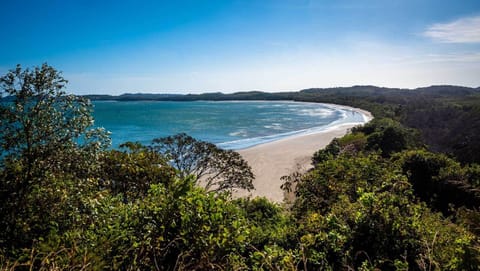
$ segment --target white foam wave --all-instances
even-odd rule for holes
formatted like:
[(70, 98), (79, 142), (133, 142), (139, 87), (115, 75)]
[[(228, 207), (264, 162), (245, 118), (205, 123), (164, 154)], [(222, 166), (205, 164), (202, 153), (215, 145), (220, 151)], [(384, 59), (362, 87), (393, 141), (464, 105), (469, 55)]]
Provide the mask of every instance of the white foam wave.
[(331, 116), (335, 111), (335, 110), (320, 108), (314, 108), (310, 109), (306, 109), (294, 110), (300, 115), (317, 117), (322, 117)]
[(249, 134), (248, 133), (245, 129), (242, 129), (229, 133), (230, 136), (238, 136), (245, 137)]
[(283, 126), (279, 123), (273, 123), (270, 125), (268, 125), (262, 126), (267, 129), (278, 130), (282, 130), (283, 128)]
[[(336, 108), (330, 105), (328, 110), (322, 109), (322, 113), (331, 115), (339, 111), (341, 117), (337, 120), (325, 125), (289, 132), (276, 134), (272, 135), (249, 138), (225, 142), (217, 144), (220, 148), (239, 150), (274, 141), (290, 137), (301, 135), (306, 135), (333, 130), (344, 125), (360, 125), (372, 120), (368, 116), (360, 112), (347, 108)], [(274, 129), (275, 125), (274, 124), (264, 126), (265, 128)], [(321, 111), (317, 109), (316, 115)], [(313, 111), (303, 111), (306, 112), (311, 112)], [(312, 109), (304, 109), (308, 110)]]

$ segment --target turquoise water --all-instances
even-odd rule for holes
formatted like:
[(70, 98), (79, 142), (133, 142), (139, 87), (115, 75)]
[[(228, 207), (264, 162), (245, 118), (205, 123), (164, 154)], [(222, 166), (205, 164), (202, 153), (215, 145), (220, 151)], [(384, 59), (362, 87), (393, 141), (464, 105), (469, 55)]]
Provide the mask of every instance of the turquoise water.
[(94, 109), (95, 125), (106, 129), (111, 132), (112, 146), (117, 148), (119, 144), (128, 141), (138, 141), (144, 144), (149, 144), (152, 139), (184, 132), (196, 138), (214, 143), (223, 148), (230, 149), (241, 149), (295, 135), (318, 132), (340, 124), (349, 123), (362, 123), (365, 119), (363, 115), (351, 110), (331, 105), (282, 101), (252, 101), (218, 102), (206, 101), (184, 102), (134, 101), (130, 102), (101, 101), (93, 101)]

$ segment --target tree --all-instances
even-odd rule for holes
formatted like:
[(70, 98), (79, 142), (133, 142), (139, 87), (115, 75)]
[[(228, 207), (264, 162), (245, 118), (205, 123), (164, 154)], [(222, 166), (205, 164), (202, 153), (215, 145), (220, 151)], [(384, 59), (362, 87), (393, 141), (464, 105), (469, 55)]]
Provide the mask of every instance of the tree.
[(402, 169), (405, 175), (407, 175), (415, 193), (420, 199), (428, 203), (432, 209), (439, 211), (446, 215), (451, 215), (454, 210), (463, 206), (472, 209), (478, 209), (480, 206), (480, 192), (474, 182), (477, 173), (475, 171), (476, 165), (472, 165), (467, 167), (463, 167), (456, 161), (443, 154), (432, 153), (424, 150), (410, 150), (397, 154), (394, 158)]
[(145, 197), (151, 185), (160, 183), (167, 184), (172, 180), (175, 175), (174, 169), (168, 165), (163, 156), (138, 143), (127, 142), (119, 146), (124, 150), (110, 150), (105, 153), (101, 160), (102, 169), (100, 172), (100, 178), (102, 183), (102, 187), (107, 188), (114, 194), (122, 194), (124, 201), (131, 201), (137, 199), (141, 199)]
[(392, 119), (384, 118), (375, 119), (363, 126), (353, 129), (353, 133), (363, 132), (367, 137), (367, 142), (365, 146), (367, 150), (380, 150), (383, 157), (389, 157), (393, 154), (400, 151), (419, 146), (419, 135), (417, 131), (413, 129), (405, 127), (400, 123)]
[(206, 190), (217, 191), (222, 191), (231, 190), (237, 188), (250, 190), (254, 188), (252, 182), (254, 178), (251, 168), (245, 160), (237, 152), (230, 150), (224, 150), (217, 147), (214, 144), (197, 140), (185, 133), (181, 133), (176, 135), (163, 138), (154, 139), (151, 148), (165, 156), (172, 166), (178, 170), (178, 174), (180, 178), (184, 178), (189, 175), (194, 175), (199, 183), (205, 186)]
[(20, 65), (0, 78), (0, 226), (0, 246), (10, 248), (28, 245), (37, 237), (42, 236), (53, 228), (58, 229), (73, 221), (73, 214), (68, 210), (79, 210), (78, 195), (84, 196), (97, 186), (91, 174), (99, 169), (99, 156), (109, 143), (108, 134), (102, 129), (92, 129), (93, 119), (91, 115), (92, 107), (89, 101), (81, 97), (66, 94), (65, 89), (67, 82), (53, 67), (44, 64), (33, 69), (22, 69)]
[(50, 66), (44, 64), (40, 67), (36, 67), (32, 70), (23, 68), (19, 65), (4, 76), (0, 78), (0, 96), (3, 100), (0, 104), (0, 151), (6, 159), (20, 161), (24, 169), (25, 177), (30, 180), (33, 176), (35, 167), (43, 172), (50, 170), (58, 171), (70, 167), (76, 168), (70, 172), (84, 171), (94, 164), (98, 153), (109, 145), (109, 139), (106, 132), (102, 129), (91, 129), (93, 121), (91, 104), (89, 100), (78, 96), (66, 94), (65, 89), (67, 82), (60, 73)]

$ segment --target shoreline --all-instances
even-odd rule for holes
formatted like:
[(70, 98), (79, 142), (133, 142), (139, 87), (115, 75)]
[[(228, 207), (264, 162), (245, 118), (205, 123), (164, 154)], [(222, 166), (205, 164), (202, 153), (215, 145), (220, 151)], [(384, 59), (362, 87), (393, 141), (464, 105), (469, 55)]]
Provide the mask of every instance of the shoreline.
[[(255, 178), (253, 182), (255, 190), (249, 191), (240, 191), (234, 192), (234, 197), (265, 197), (273, 202), (280, 203), (284, 202), (284, 193), (280, 187), (282, 184), (281, 177), (296, 172), (305, 172), (311, 168), (311, 158), (316, 151), (323, 148), (331, 142), (334, 138), (343, 136), (349, 132), (351, 128), (370, 122), (373, 118), (371, 113), (362, 109), (339, 105), (333, 105), (333, 106), (355, 111), (363, 115), (364, 119), (364, 123), (346, 123), (335, 125), (324, 130), (309, 134), (301, 134), (257, 145), (236, 151), (245, 159), (252, 168)], [(332, 104), (324, 104), (328, 106)]]
[[(326, 108), (333, 110), (341, 110), (354, 112), (362, 116), (363, 121), (347, 122), (343, 118), (326, 125), (302, 129), (300, 130), (265, 136), (256, 137), (216, 143), (220, 148), (230, 149), (235, 151), (246, 150), (250, 148), (269, 143), (300, 136), (320, 133), (329, 131), (343, 125), (360, 125), (369, 122), (373, 117), (371, 113), (365, 110), (348, 106), (335, 104), (310, 102), (288, 101), (283, 101), (281, 102), (299, 103), (304, 104), (321, 105)], [(250, 102), (260, 102), (258, 101), (247, 101)], [(228, 101), (231, 102), (240, 102), (238, 101)]]

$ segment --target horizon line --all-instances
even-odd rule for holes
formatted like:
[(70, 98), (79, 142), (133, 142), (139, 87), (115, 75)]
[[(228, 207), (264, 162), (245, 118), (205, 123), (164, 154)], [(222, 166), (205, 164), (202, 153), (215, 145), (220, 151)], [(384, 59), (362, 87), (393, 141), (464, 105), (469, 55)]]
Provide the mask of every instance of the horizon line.
[(194, 95), (217, 94), (221, 94), (225, 95), (234, 94), (249, 93), (253, 92), (266, 93), (298, 92), (305, 90), (314, 89), (334, 89), (347, 88), (370, 87), (384, 89), (407, 90), (414, 90), (426, 88), (437, 87), (455, 87), (459, 88), (480, 89), (480, 86), (474, 87), (461, 85), (445, 84), (439, 84), (435, 85), (421, 86), (413, 88), (391, 87), (380, 86), (372, 85), (356, 85), (346, 86), (324, 87), (316, 87), (304, 88), (297, 90), (240, 90), (224, 92), (220, 90), (208, 90), (204, 92), (195, 92), (175, 93), (166, 91), (164, 92), (124, 92), (120, 94), (97, 93), (83, 94), (77, 96), (92, 96), (96, 95), (111, 96), (134, 95), (176, 95), (180, 96), (185, 95)]

